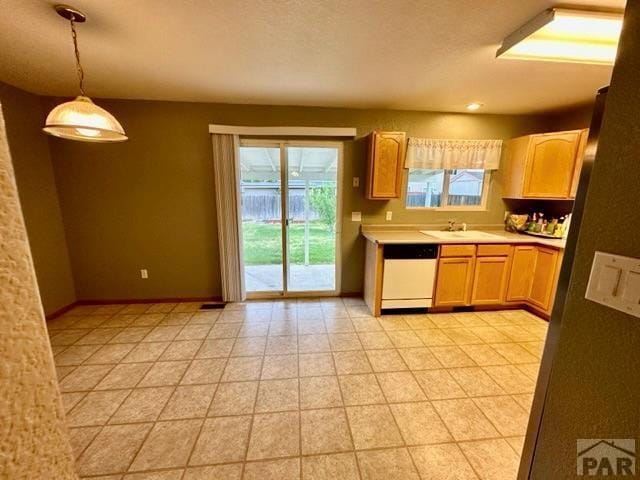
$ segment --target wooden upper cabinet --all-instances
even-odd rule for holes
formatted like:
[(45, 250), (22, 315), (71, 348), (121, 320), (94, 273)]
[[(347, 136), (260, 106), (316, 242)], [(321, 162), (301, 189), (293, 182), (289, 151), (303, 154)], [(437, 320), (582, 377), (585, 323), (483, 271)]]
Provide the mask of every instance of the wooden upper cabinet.
[(574, 197), (586, 141), (587, 129), (562, 132), (529, 135), (511, 140), (507, 146), (507, 155), (505, 169), (505, 182), (503, 196), (507, 198), (557, 198), (564, 199)]
[(470, 305), (471, 301), (471, 295), (473, 283), (475, 258), (472, 256), (467, 257), (445, 257), (439, 259), (436, 285), (435, 302), (435, 306), (461, 306)]
[(569, 197), (571, 198), (575, 198), (580, 178), (580, 174), (582, 167), (584, 159), (585, 152), (588, 139), (588, 128), (582, 131), (576, 159), (574, 171), (572, 180), (571, 189)]
[(557, 276), (558, 278), (560, 252), (556, 249), (540, 247), (536, 247), (536, 258), (530, 292), (528, 298), (528, 302), (546, 312), (551, 310), (554, 291), (557, 284)]
[(370, 134), (368, 158), (367, 199), (383, 200), (401, 197), (402, 177), (404, 165), (405, 141), (406, 136), (404, 132), (383, 132), (375, 131)]
[(529, 297), (536, 261), (537, 250), (535, 246), (531, 245), (515, 245), (514, 249), (511, 270), (506, 295), (506, 302), (516, 302), (521, 303), (527, 301)]

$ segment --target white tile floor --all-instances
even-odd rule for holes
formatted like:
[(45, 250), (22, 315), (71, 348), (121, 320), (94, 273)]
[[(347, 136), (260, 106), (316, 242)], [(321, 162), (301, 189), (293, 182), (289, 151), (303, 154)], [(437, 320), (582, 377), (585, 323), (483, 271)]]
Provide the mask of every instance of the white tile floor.
[(115, 480), (276, 479), (460, 479), (515, 480), (547, 323), (524, 311), (371, 317), (360, 299), (330, 299), (252, 302), (230, 305), (223, 311), (198, 311), (199, 304), (147, 304), (80, 307), (48, 324), (79, 474), (83, 477)]

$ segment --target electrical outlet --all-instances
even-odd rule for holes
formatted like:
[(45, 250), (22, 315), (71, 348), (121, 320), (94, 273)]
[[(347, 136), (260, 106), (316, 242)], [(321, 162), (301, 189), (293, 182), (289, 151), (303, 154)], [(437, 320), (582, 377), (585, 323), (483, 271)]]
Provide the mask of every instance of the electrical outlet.
[(386, 214), (386, 219), (387, 221), (391, 221), (392, 220), (393, 212), (391, 211), (387, 211)]
[(505, 209), (504, 216), (504, 221), (506, 221), (511, 213), (510, 211), (506, 210)]
[(354, 222), (361, 222), (362, 219), (361, 212), (352, 212), (351, 216), (351, 220)]
[(353, 184), (352, 182), (353, 187), (359, 187), (360, 182), (359, 181), (359, 177), (353, 177)]
[(141, 278), (144, 279), (148, 279), (148, 270), (146, 269), (141, 269), (140, 272)]

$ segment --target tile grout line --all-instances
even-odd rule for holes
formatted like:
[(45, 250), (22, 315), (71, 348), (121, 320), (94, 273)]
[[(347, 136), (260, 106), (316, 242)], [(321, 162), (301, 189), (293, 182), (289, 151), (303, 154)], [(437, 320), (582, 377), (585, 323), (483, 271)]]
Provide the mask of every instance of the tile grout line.
[[(399, 434), (402, 441), (402, 446), (397, 448), (403, 448), (405, 449), (413, 467), (416, 474), (420, 477), (419, 471), (411, 454), (410, 453), (406, 439), (390, 406), (389, 399), (382, 386), (375, 372), (373, 375), (375, 379), (377, 384), (381, 391), (386, 403), (385, 405), (390, 415)], [(420, 389), (422, 391), (421, 387), (414, 378)], [(413, 374), (411, 374), (411, 375), (413, 379)]]
[[(367, 332), (369, 330), (359, 330), (355, 327), (353, 330), (345, 329), (342, 326), (337, 329), (333, 328), (330, 330), (326, 330), (326, 333), (321, 335), (325, 335), (330, 339), (332, 335), (349, 334), (354, 334), (358, 339), (358, 343), (360, 344), (360, 348), (353, 350), (350, 349), (346, 350), (342, 348), (336, 348), (336, 344), (332, 345), (327, 351), (315, 352), (306, 352), (308, 351), (301, 352), (298, 346), (297, 358), (298, 356), (298, 369), (299, 367), (299, 361), (300, 355), (311, 353), (318, 353), (326, 355), (330, 355), (335, 369), (336, 366), (334, 353), (344, 351), (354, 351), (363, 352), (370, 366), (369, 356), (367, 352), (371, 351), (382, 350), (393, 350), (396, 354), (400, 354), (400, 350), (404, 350), (412, 348), (425, 348), (432, 353), (430, 347), (422, 342), (421, 343), (425, 347), (420, 347), (416, 345), (407, 345), (403, 346), (403, 344), (394, 342), (392, 349), (388, 348), (374, 348), (366, 349), (361, 343), (363, 338), (359, 334), (363, 332)], [(233, 339), (234, 345), (238, 342), (238, 339), (243, 338), (248, 338), (265, 337), (262, 335), (256, 335), (252, 336), (250, 335), (241, 337), (239, 333), (243, 327), (242, 325), (248, 325), (246, 317), (244, 320), (237, 322), (219, 322), (219, 319), (212, 323), (205, 322), (202, 325), (209, 325), (208, 333), (209, 333), (206, 337), (199, 339), (200, 343), (199, 347), (198, 352), (200, 351), (203, 345), (205, 340), (213, 340), (217, 337), (209, 338), (210, 333), (215, 324), (226, 324), (231, 325), (238, 324), (238, 330), (233, 337), (229, 339)], [(301, 333), (303, 331), (299, 328), (301, 322), (305, 321), (301, 318), (297, 318), (296, 323), (297, 329), (294, 335), (270, 335), (271, 329), (273, 326), (284, 322), (278, 321), (269, 320), (269, 329), (267, 332), (266, 338), (268, 341), (269, 338), (281, 336), (296, 337), (296, 340), (299, 340), (301, 336), (308, 335), (314, 335), (314, 333)], [(172, 340), (168, 341), (163, 351), (155, 361), (149, 362), (127, 362), (130, 363), (150, 363), (153, 365), (163, 361), (159, 359), (169, 347), (173, 343), (180, 341), (175, 338), (185, 329), (187, 325), (199, 325), (201, 324), (191, 324), (189, 321), (187, 324), (183, 324), (179, 332)], [(300, 374), (299, 372), (297, 378), (298, 392), (298, 407), (299, 427), (301, 430), (301, 412), (306, 410), (301, 408), (301, 389), (300, 378)], [(98, 344), (98, 350), (104, 346), (104, 345), (119, 344), (135, 343), (139, 344), (144, 343), (153, 343), (151, 342), (113, 342), (114, 335), (108, 342), (102, 344)], [(215, 358), (225, 358), (225, 367), (231, 358), (241, 358), (251, 356), (257, 356), (255, 355), (242, 355), (234, 356), (231, 351), (227, 356), (220, 357), (212, 357)], [(526, 372), (522, 369), (518, 368), (518, 365), (523, 365), (527, 363), (527, 362), (523, 362), (517, 363), (510, 361), (508, 361), (507, 365), (516, 367), (516, 369), (526, 376), (528, 376)], [(339, 320), (349, 320), (354, 328), (353, 321), (359, 318), (362, 319), (368, 317), (333, 317), (332, 315), (331, 320), (335, 320), (339, 318)], [(265, 357), (272, 356), (277, 356), (282, 354), (282, 352), (275, 352), (275, 355), (267, 355), (264, 350), (261, 356), (261, 370), (264, 366)], [(523, 340), (519, 341), (512, 337), (510, 342), (506, 342), (502, 344), (514, 344), (525, 343)], [(182, 379), (190, 367), (198, 354), (197, 352), (189, 361), (189, 365), (183, 374)], [(401, 330), (394, 330), (397, 331), (411, 331), (415, 334), (418, 329), (414, 329), (412, 325), (408, 324), (409, 328)], [(90, 365), (111, 365), (112, 368), (105, 374), (103, 378), (107, 376), (115, 367), (114, 365), (110, 364), (87, 364)], [(456, 342), (451, 346), (459, 348), (462, 345), (466, 345), (467, 343)], [(397, 370), (404, 372), (408, 371), (412, 373), (412, 377), (415, 381), (415, 371), (409, 368), (408, 370)], [(344, 409), (344, 401), (341, 387), (339, 381), (338, 384), (340, 391), (343, 407)], [(76, 392), (72, 391), (64, 393), (84, 393), (85, 398), (88, 393), (86, 391), (82, 391)], [(477, 396), (471, 397), (465, 390), (466, 397), (471, 399), (476, 398), (482, 398)], [(541, 340), (527, 340), (528, 343), (539, 343)], [(68, 372), (65, 376), (71, 374), (78, 366), (73, 366), (72, 370)], [(495, 395), (498, 396), (508, 396), (513, 397), (514, 393), (508, 393), (505, 395)], [(326, 375), (313, 375), (310, 377), (305, 377), (303, 378), (322, 377)], [(388, 399), (382, 390), (384, 396), (386, 400), (387, 407), (390, 405)], [(311, 323), (318, 321), (319, 323), (319, 319), (309, 319), (310, 324)], [(389, 331), (394, 331), (392, 330), (384, 330), (380, 332), (387, 335)], [(487, 344), (492, 349), (491, 344), (481, 339), (483, 344)], [(224, 382), (218, 381), (216, 387), (216, 393), (220, 385), (219, 384)], [(444, 371), (445, 370), (453, 369), (457, 367), (444, 367)], [(204, 418), (203, 424), (209, 416), (208, 411)], [(478, 365), (480, 367), (488, 365), (480, 365), (473, 359), (474, 364)], [(336, 370), (335, 375), (328, 375), (340, 378)], [(381, 373), (373, 371), (374, 375), (379, 384), (376, 373)], [(63, 350), (61, 350), (58, 354), (62, 353), (67, 350), (69, 346)], [(120, 405), (125, 401), (131, 393), (131, 390), (127, 396)], [(260, 324), (266, 322), (251, 322), (254, 324)], [(120, 359), (116, 365), (122, 364), (122, 359)], [(245, 310), (238, 309), (238, 311), (250, 312), (249, 310)], [(128, 326), (126, 327), (122, 327), (122, 329), (131, 328), (137, 328)], [(405, 359), (400, 355), (401, 359), (404, 363), (406, 363)], [(459, 328), (468, 328), (464, 324)], [(67, 328), (72, 330), (74, 325), (70, 325), (71, 326)], [(445, 329), (437, 329), (443, 331), (446, 337)], [(300, 443), (300, 451), (302, 456), (302, 447)], [(523, 407), (516, 401), (519, 408)], [(115, 413), (110, 416), (108, 423)], [(140, 381), (132, 388), (136, 388)], [(359, 375), (357, 374), (343, 374), (346, 375)], [(455, 384), (459, 383), (454, 378)], [(397, 423), (394, 416), (394, 420), (397, 427)], [(302, 441), (301, 433), (300, 435), (300, 442)], [(471, 344), (481, 344), (481, 343), (468, 343)], [(276, 330), (273, 330), (273, 334), (277, 332)], [(80, 341), (84, 336), (79, 339), (76, 342)], [(532, 364), (537, 362), (529, 362), (528, 363)], [(435, 369), (424, 369), (427, 370), (437, 370)], [(418, 383), (419, 386), (422, 390), (422, 386)], [(209, 407), (210, 409), (211, 402), (209, 402)], [(404, 403), (413, 403), (411, 402), (401, 402)], [(264, 379), (260, 378), (259, 382)], [(89, 392), (96, 391), (94, 390), (90, 390)], [(108, 390), (99, 390), (102, 391), (110, 391)], [(157, 343), (165, 343), (160, 341)], [(174, 387), (174, 391), (178, 388)], [(70, 411), (76, 406), (74, 405)], [(297, 317), (299, 312), (296, 312)], [(64, 328), (59, 330), (64, 331)], [(166, 409), (166, 404), (163, 410)], [(489, 423), (492, 424), (492, 423), (489, 419)], [(190, 315), (193, 316), (195, 312)], [(374, 330), (379, 332), (381, 330)], [(120, 389), (113, 389), (116, 390), (122, 390)], [(514, 448), (509, 444), (512, 449)], [(323, 320), (326, 322), (326, 318)], [(208, 356), (203, 358), (209, 358)], [(405, 444), (408, 445), (405, 440)], [(351, 433), (349, 430), (350, 435), (351, 437)], [(497, 351), (496, 353), (500, 355)], [(99, 379), (98, 383), (101, 381)], [(255, 403), (255, 398), (254, 400), (254, 405)], [(255, 409), (255, 404), (254, 406), (254, 411)], [(399, 428), (397, 429), (401, 432)], [(484, 414), (484, 411), (481, 412)], [(156, 325), (156, 327), (160, 325)], [(309, 331), (313, 332), (313, 330)], [(116, 413), (118, 409), (117, 407)], [(215, 397), (215, 391), (214, 394)], [(202, 424), (201, 427), (202, 430)], [(192, 450), (193, 453), (193, 447)]]
[(347, 410), (347, 406), (344, 400), (344, 395), (341, 383), (340, 383), (338, 371), (337, 366), (333, 352), (329, 353), (335, 373), (336, 381), (338, 385), (338, 390), (340, 394), (341, 403), (342, 405), (347, 423), (347, 427), (349, 434), (350, 439), (354, 450), (353, 454), (359, 479), (363, 478), (359, 460), (356, 449), (355, 441), (353, 437), (352, 429), (351, 424)]
[[(222, 377), (231, 357), (229, 356), (225, 358), (223, 369), (222, 367), (219, 378), (210, 401), (204, 414), (205, 416), (203, 419), (197, 434), (194, 439), (194, 441), (186, 460), (185, 464), (184, 471), (181, 477), (185, 476), (188, 469), (196, 447), (201, 436), (205, 424), (210, 417), (208, 415), (210, 409), (221, 383)], [(210, 327), (207, 333), (207, 336), (216, 324), (217, 324), (224, 311), (224, 309), (218, 316), (215, 321)], [(193, 361), (185, 371), (185, 372), (179, 383), (183, 380)], [(237, 341), (236, 337), (230, 350), (232, 351)]]
[[(102, 432), (106, 427), (110, 425), (110, 421), (122, 405), (129, 397), (137, 386), (148, 372), (153, 366), (154, 362), (148, 362), (152, 363), (152, 367), (146, 372), (136, 384), (129, 392), (127, 395), (109, 417), (103, 426), (101, 426), (100, 430), (93, 439), (86, 445), (81, 454), (77, 456), (79, 460), (81, 456)], [(153, 423), (151, 427), (145, 436), (139, 448), (134, 455), (127, 470), (139, 452), (156, 422), (140, 422), (135, 424)], [(97, 385), (121, 363), (116, 363), (102, 379), (98, 381)], [(96, 391), (94, 386), (93, 390), (88, 391), (86, 395)], [(112, 390), (98, 390), (98, 392), (107, 391), (114, 391)], [(118, 425), (128, 425), (126, 424), (115, 424)], [(116, 390), (123, 390), (121, 389), (113, 389)], [(139, 362), (142, 363), (148, 363), (146, 362)]]
[[(244, 451), (240, 474), (240, 478), (243, 478), (248, 461), (248, 454), (251, 442), (255, 417), (257, 415), (256, 410), (257, 402), (260, 389), (260, 379), (262, 376), (262, 371), (264, 367), (264, 359), (265, 355), (263, 354), (261, 359), (260, 372), (258, 380), (258, 384), (254, 396), (252, 407), (252, 412), (249, 424), (249, 429), (248, 429), (246, 445)], [(267, 345), (265, 340), (265, 353)], [(235, 347), (235, 341), (234, 344)]]
[[(146, 442), (159, 421), (159, 417), (166, 406), (166, 402), (163, 408), (156, 418), (156, 419), (152, 424), (141, 443), (140, 444), (135, 453), (131, 458), (130, 462), (129, 462), (127, 467), (123, 474), (124, 475), (130, 472), (131, 467), (137, 458)], [(184, 377), (190, 366), (191, 362), (189, 364), (182, 374), (180, 379), (177, 381), (171, 394), (167, 399), (167, 403), (169, 402), (171, 397), (175, 392), (178, 386)], [(166, 351), (167, 346), (163, 352)], [(140, 382), (145, 378), (143, 377)]]

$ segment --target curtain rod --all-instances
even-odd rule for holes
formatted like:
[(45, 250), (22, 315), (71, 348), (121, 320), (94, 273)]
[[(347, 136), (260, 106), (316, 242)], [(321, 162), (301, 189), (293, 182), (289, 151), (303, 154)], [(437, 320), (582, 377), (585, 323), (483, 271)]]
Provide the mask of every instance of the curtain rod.
[(223, 125), (209, 124), (209, 133), (214, 134), (227, 134), (244, 135), (267, 136), (311, 136), (334, 137), (356, 137), (356, 128), (344, 127), (298, 127), (276, 126), (247, 126)]

